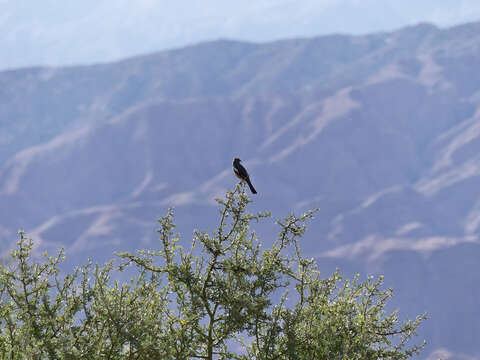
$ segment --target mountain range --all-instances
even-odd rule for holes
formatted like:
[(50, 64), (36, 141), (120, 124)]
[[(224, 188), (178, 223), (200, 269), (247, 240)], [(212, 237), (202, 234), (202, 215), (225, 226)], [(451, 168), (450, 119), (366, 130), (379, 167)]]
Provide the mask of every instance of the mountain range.
[[(306, 254), (317, 259), (321, 272), (328, 273), (338, 268), (347, 275), (385, 274), (386, 285), (395, 288), (395, 299), (391, 309), (399, 308), (401, 317), (427, 312), (429, 318), (419, 333), (429, 342), (422, 358), (465, 359), (480, 358), (479, 262), (480, 254), (480, 177), (480, 22), (444, 29), (424, 23), (392, 32), (358, 36), (336, 35), (278, 41), (262, 44), (220, 40), (99, 65), (67, 67), (37, 67), (0, 72), (0, 249), (5, 255), (15, 243), (17, 229), (23, 228), (34, 239), (37, 249), (51, 252), (63, 245), (72, 264), (84, 263), (89, 256), (100, 262), (113, 257), (113, 252), (156, 246), (155, 220), (173, 205), (183, 244), (187, 244), (194, 228), (213, 231), (218, 215), (214, 199), (236, 185), (230, 162), (238, 155), (243, 161), (259, 194), (254, 197), (249, 210), (271, 210), (275, 218), (317, 207), (321, 208), (301, 244)], [(266, 244), (274, 237), (274, 223), (258, 228)]]
[(211, 39), (228, 38), (250, 41), (271, 41), (280, 39), (331, 33), (364, 34), (377, 31), (387, 31), (424, 21), (434, 23), (440, 26), (450, 26), (480, 19), (480, 3), (476, 0), (381, 0), (304, 0), (300, 2), (293, 0), (258, 0), (254, 2), (227, 2), (220, 0), (205, 0), (199, 3), (186, 0), (169, 1), (165, 0), (84, 0), (80, 2), (60, 2), (55, 0), (29, 1), (0, 0), (0, 43), (4, 50), (0, 59), (0, 70), (36, 65), (60, 66), (112, 61), (134, 55), (192, 44)]

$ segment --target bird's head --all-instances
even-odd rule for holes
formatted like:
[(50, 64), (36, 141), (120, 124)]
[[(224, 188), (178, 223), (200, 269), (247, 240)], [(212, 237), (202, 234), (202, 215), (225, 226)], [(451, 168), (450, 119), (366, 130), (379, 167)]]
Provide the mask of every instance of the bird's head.
[(242, 161), (240, 159), (236, 157), (235, 159), (234, 157), (234, 162), (238, 162), (237, 163)]

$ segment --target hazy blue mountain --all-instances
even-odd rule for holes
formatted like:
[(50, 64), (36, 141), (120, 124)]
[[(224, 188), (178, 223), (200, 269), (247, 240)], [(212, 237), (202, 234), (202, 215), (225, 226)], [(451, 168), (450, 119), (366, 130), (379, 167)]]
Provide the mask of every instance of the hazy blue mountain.
[[(338, 266), (348, 274), (386, 274), (387, 285), (395, 288), (397, 296), (392, 308), (400, 308), (401, 314), (410, 316), (427, 311), (431, 316), (419, 334), (430, 342), (423, 358), (465, 359), (480, 358), (479, 284), (480, 168), (480, 22), (444, 30), (425, 24), (383, 34), (360, 36), (332, 36), (286, 40), (263, 44), (217, 41), (102, 65), (62, 68), (34, 68), (0, 73), (0, 240), (3, 253), (15, 243), (17, 229), (23, 228), (35, 239), (38, 250), (52, 250), (65, 245), (71, 263), (82, 263), (89, 256), (101, 261), (111, 257), (113, 251), (155, 246), (155, 218), (164, 214), (168, 206), (174, 205), (184, 243), (188, 241), (194, 227), (213, 230), (218, 216), (214, 199), (236, 184), (230, 165), (234, 156), (242, 158), (259, 193), (251, 205), (251, 210), (272, 210), (275, 218), (317, 206), (321, 209), (301, 245), (308, 255), (316, 258), (322, 271), (329, 272)], [(271, 241), (274, 224), (259, 228), (265, 242)]]
[(58, 2), (54, 0), (30, 1), (0, 0), (0, 43), (4, 50), (0, 59), (0, 69), (15, 68), (36, 65), (63, 65), (111, 61), (129, 56), (192, 44), (201, 41), (223, 38), (240, 39), (250, 41), (263, 41), (331, 33), (347, 33), (360, 34), (378, 31), (387, 31), (420, 22), (431, 22), (443, 27), (480, 19), (480, 3), (476, 0), (381, 0), (304, 0), (300, 2), (292, 0), (259, 0), (252, 2), (237, 2), (217, 0), (205, 0), (201, 2), (155, 0), (91, 0)]

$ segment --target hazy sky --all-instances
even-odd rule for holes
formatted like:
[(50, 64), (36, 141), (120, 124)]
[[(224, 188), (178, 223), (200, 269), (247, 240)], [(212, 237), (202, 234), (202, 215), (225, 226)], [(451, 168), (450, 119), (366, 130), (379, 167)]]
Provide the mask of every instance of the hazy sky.
[(2, 49), (0, 60), (0, 69), (46, 64), (76, 64), (109, 61), (139, 54), (177, 47), (212, 39), (225, 38), (255, 41), (264, 41), (302, 36), (311, 36), (337, 32), (355, 34), (396, 29), (403, 26), (420, 22), (431, 22), (443, 27), (480, 19), (480, 0), (266, 0), (244, 1), (212, 0), (50, 0), (0, 0), (0, 42)]

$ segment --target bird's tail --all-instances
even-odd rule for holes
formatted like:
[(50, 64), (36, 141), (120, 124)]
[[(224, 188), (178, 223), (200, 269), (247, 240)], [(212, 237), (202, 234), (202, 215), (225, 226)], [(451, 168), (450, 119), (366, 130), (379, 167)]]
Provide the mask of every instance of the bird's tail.
[(257, 192), (251, 183), (249, 178), (247, 178), (246, 181), (250, 189), (253, 194), (257, 194)]

